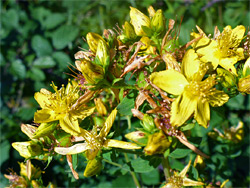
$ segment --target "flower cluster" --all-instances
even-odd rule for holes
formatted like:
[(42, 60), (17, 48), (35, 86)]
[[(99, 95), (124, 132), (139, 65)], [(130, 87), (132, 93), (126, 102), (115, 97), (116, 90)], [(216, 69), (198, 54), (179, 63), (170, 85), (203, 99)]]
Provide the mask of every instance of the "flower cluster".
[[(192, 131), (192, 124), (196, 123), (208, 129), (210, 118), (210, 107), (218, 107), (224, 105), (231, 97), (235, 96), (240, 92), (244, 94), (250, 94), (250, 62), (249, 53), (245, 52), (242, 43), (245, 33), (245, 27), (241, 25), (233, 29), (227, 25), (221, 33), (216, 26), (213, 38), (206, 35), (197, 25), (198, 33), (191, 32), (191, 41), (181, 47), (176, 32), (175, 20), (165, 20), (162, 10), (154, 10), (152, 6), (148, 8), (149, 17), (135, 8), (131, 7), (130, 14), (130, 22), (125, 22), (123, 26), (115, 31), (109, 29), (103, 31), (103, 36), (91, 32), (87, 34), (86, 39), (90, 49), (80, 51), (75, 54), (76, 79), (69, 81), (66, 88), (63, 84), (60, 89), (52, 83), (53, 92), (43, 89), (34, 95), (41, 108), (34, 115), (34, 125), (22, 124), (22, 130), (30, 139), (29, 141), (12, 143), (13, 147), (26, 159), (33, 159), (46, 160), (57, 155), (66, 155), (69, 166), (75, 178), (79, 178), (77, 171), (72, 166), (72, 155), (83, 154), (88, 162), (83, 175), (87, 177), (99, 174), (102, 168), (103, 151), (119, 148), (123, 151), (130, 150), (139, 150), (144, 155), (156, 155), (166, 161), (166, 154), (176, 149), (176, 143), (180, 142), (204, 158), (210, 157), (189, 142), (182, 127)], [(171, 175), (166, 177), (166, 187), (199, 186), (205, 184), (185, 177), (192, 161), (179, 174), (175, 172)], [(122, 132), (117, 136), (120, 124), (113, 126), (117, 116), (127, 116), (131, 114), (140, 120), (142, 126), (135, 131), (130, 131), (130, 124), (126, 134)], [(134, 99), (133, 103), (128, 102), (132, 93)], [(130, 142), (121, 140), (122, 136), (126, 137)], [(238, 143), (242, 138), (237, 138)]]

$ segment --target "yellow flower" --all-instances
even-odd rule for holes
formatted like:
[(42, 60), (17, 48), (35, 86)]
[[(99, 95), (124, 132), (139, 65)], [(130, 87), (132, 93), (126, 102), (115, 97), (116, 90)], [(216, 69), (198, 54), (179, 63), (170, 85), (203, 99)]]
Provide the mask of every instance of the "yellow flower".
[[(234, 65), (237, 61), (244, 59), (243, 48), (238, 47), (244, 37), (245, 29), (245, 27), (241, 25), (233, 29), (232, 30), (231, 26), (226, 26), (221, 34), (217, 32), (214, 39), (210, 39), (204, 35), (203, 30), (202, 32), (199, 28), (201, 34), (203, 34), (203, 37), (197, 42), (193, 44), (193, 47), (198, 55), (201, 56), (201, 60), (205, 62), (211, 62), (212, 64), (213, 69), (215, 69), (219, 65), (226, 69), (227, 70), (237, 75)], [(201, 37), (200, 36), (200, 34), (194, 33), (194, 32), (190, 35), (195, 38)]]
[(192, 180), (186, 177), (186, 173), (187, 173), (189, 169), (191, 164), (191, 159), (186, 167), (185, 165), (185, 167), (179, 174), (175, 172), (174, 173), (169, 179), (168, 177), (168, 183), (161, 188), (180, 188), (184, 186), (184, 187), (187, 186), (200, 186), (204, 185), (204, 183)]
[(82, 105), (77, 108), (72, 108), (72, 107), (80, 96), (79, 91), (79, 87), (78, 89), (77, 83), (72, 81), (70, 84), (70, 81), (65, 89), (64, 85), (59, 91), (53, 83), (52, 86), (56, 93), (54, 93), (42, 88), (40, 92), (35, 93), (35, 98), (37, 102), (38, 102), (42, 109), (37, 111), (34, 116), (34, 121), (37, 123), (44, 123), (51, 122), (59, 120), (59, 123), (62, 129), (66, 132), (74, 135), (78, 135), (80, 133), (80, 129), (78, 120), (81, 120), (88, 116), (92, 114), (95, 108), (96, 107), (87, 107)]
[(153, 73), (150, 77), (152, 83), (167, 92), (174, 95), (179, 95), (172, 104), (171, 115), (170, 121), (173, 126), (180, 126), (188, 120), (193, 114), (198, 123), (206, 128), (210, 119), (210, 111), (209, 104), (212, 106), (220, 106), (227, 102), (229, 98), (223, 91), (219, 91), (212, 87), (216, 84), (215, 76), (210, 76), (203, 81), (202, 80), (204, 76), (208, 69), (208, 67), (200, 63), (198, 56), (193, 49), (189, 49), (184, 56), (182, 64), (182, 73), (179, 72), (173, 69)]
[(68, 155), (86, 152), (87, 158), (90, 160), (94, 159), (99, 151), (101, 151), (102, 147), (108, 148), (112, 147), (116, 148), (131, 149), (140, 149), (141, 147), (133, 143), (122, 141), (112, 139), (108, 139), (106, 138), (112, 126), (116, 116), (117, 112), (117, 110), (116, 109), (111, 112), (104, 125), (97, 136), (91, 133), (84, 129), (81, 129), (81, 133), (77, 136), (82, 136), (85, 140), (87, 142), (83, 143), (79, 143), (74, 145), (70, 147), (55, 147), (55, 152), (56, 152), (62, 155)]

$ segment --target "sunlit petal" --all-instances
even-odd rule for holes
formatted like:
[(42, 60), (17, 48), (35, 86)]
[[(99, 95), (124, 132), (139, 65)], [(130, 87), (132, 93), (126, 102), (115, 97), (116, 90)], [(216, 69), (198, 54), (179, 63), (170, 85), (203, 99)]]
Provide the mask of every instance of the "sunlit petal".
[(212, 91), (211, 92), (207, 94), (208, 101), (211, 106), (216, 107), (221, 106), (228, 101), (229, 97), (227, 94), (222, 91), (214, 90)]
[(104, 142), (103, 146), (106, 147), (122, 148), (123, 149), (141, 149), (141, 147), (134, 143), (133, 143), (122, 141), (112, 139), (108, 139)]
[(203, 101), (199, 101), (197, 104), (197, 109), (196, 107), (194, 117), (200, 126), (201, 124), (203, 127), (207, 128), (208, 123), (210, 119), (210, 112), (209, 103), (207, 101), (201, 102)]
[(174, 95), (179, 95), (183, 92), (184, 88), (188, 83), (185, 77), (179, 72), (173, 69), (168, 70), (159, 72), (152, 73), (150, 77), (151, 82), (157, 86), (165, 91)]
[(91, 149), (88, 145), (87, 143), (78, 143), (80, 144), (76, 144), (70, 147), (55, 147), (54, 150), (56, 153), (63, 155), (70, 155), (84, 152), (88, 149)]
[(180, 126), (187, 121), (194, 112), (197, 107), (197, 97), (195, 96), (192, 97), (194, 98), (191, 98), (187, 95), (185, 91), (172, 103), (171, 112), (171, 116), (170, 120), (172, 125), (175, 126)]
[(114, 109), (111, 113), (106, 120), (104, 125), (99, 134), (100, 139), (101, 138), (105, 138), (108, 134), (113, 124), (113, 123), (115, 120), (117, 112), (117, 109)]
[(183, 181), (183, 186), (200, 186), (204, 185), (204, 183), (192, 180), (188, 178), (184, 178)]

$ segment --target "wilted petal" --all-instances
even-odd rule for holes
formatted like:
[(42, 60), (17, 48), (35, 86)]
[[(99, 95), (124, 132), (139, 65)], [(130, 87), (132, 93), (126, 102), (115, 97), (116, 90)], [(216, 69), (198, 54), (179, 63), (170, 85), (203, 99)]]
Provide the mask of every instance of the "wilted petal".
[(179, 95), (183, 92), (184, 88), (188, 83), (185, 77), (179, 72), (173, 69), (171, 69), (169, 70), (157, 72), (151, 74), (150, 77), (151, 82), (160, 88), (169, 93), (175, 95)]
[(56, 153), (63, 155), (71, 155), (84, 152), (88, 149), (91, 149), (88, 145), (87, 143), (78, 143), (80, 144), (76, 144), (70, 147), (55, 147), (54, 150)]
[(171, 112), (171, 116), (170, 120), (172, 125), (175, 126), (181, 126), (184, 122), (190, 118), (190, 117), (194, 112), (197, 107), (197, 96), (192, 96), (192, 98), (191, 98), (187, 95), (185, 91), (172, 103)]
[(203, 101), (198, 101), (197, 105), (197, 109), (196, 107), (194, 117), (195, 118), (199, 125), (201, 125), (206, 128), (207, 128), (208, 123), (210, 119), (210, 110), (209, 103), (207, 101), (201, 102)]
[(106, 147), (122, 148), (123, 149), (141, 149), (141, 147), (136, 144), (128, 142), (122, 141), (112, 139), (108, 139), (104, 142), (103, 146)]

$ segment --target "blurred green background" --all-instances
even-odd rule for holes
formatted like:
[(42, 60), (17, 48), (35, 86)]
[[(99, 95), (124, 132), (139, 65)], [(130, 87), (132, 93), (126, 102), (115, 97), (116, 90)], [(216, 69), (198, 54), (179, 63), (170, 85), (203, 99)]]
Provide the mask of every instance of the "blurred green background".
[[(19, 172), (18, 161), (24, 160), (11, 146), (12, 142), (28, 140), (26, 136), (20, 130), (20, 123), (32, 123), (33, 116), (38, 107), (33, 95), (42, 88), (48, 88), (52, 80), (59, 85), (67, 82), (68, 74), (72, 72), (67, 67), (74, 64), (74, 54), (81, 48), (88, 48), (82, 37), (91, 31), (101, 34), (104, 29), (115, 29), (117, 24), (121, 29), (125, 20), (129, 21), (129, 6), (136, 7), (147, 15), (147, 7), (151, 5), (156, 9), (161, 8), (167, 18), (175, 19), (179, 25), (181, 20), (180, 44), (185, 44), (190, 38), (189, 33), (198, 25), (208, 34), (213, 32), (214, 26), (218, 26), (221, 31), (227, 25), (235, 26), (242, 24), (246, 26), (250, 26), (250, 12), (249, 1), (197, 0), (160, 1), (156, 0), (111, 0), (95, 1), (91, 0), (77, 1), (71, 0), (49, 1), (36, 0), (30, 1), (1, 1), (1, 27), (0, 31), (1, 43), (0, 63), (1, 73), (1, 98), (0, 102), (1, 114), (1, 143), (0, 147), (1, 153), (0, 159), (1, 171), (0, 188), (5, 186), (9, 183), (3, 176), (9, 167)], [(60, 187), (120, 187), (124, 186), (133, 187), (133, 182), (129, 174), (122, 175), (110, 167), (109, 172), (103, 172), (100, 176), (87, 179), (83, 178), (76, 182), (73, 178), (65, 161), (52, 161), (43, 177), (45, 186), (50, 180)], [(211, 172), (214, 181), (229, 178), (234, 186), (245, 186), (249, 181), (249, 141), (249, 126), (245, 126), (246, 138), (241, 145), (233, 150), (241, 152), (227, 160), (218, 156), (213, 162), (226, 163), (223, 168)], [(244, 120), (245, 125), (249, 124), (249, 98), (240, 95), (229, 102), (223, 113), (232, 125), (236, 125), (239, 119)], [(154, 185), (159, 186), (160, 181), (159, 172), (141, 175), (144, 185), (150, 186)], [(226, 167), (227, 172), (224, 177), (218, 177), (216, 173), (221, 173)], [(34, 161), (34, 163), (44, 168), (46, 164)], [(219, 148), (215, 153), (219, 152), (223, 153), (223, 149)], [(215, 120), (216, 124), (225, 119)], [(147, 177), (151, 177), (151, 182)]]

